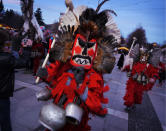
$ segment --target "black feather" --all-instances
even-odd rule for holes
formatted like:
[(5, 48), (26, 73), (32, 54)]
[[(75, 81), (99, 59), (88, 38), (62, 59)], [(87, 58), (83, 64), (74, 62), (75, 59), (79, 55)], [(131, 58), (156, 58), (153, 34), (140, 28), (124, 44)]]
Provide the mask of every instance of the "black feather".
[(97, 14), (94, 9), (90, 8), (88, 8), (84, 11), (83, 12), (82, 14), (79, 18), (80, 24), (83, 24), (83, 22), (94, 21), (95, 22), (97, 15)]

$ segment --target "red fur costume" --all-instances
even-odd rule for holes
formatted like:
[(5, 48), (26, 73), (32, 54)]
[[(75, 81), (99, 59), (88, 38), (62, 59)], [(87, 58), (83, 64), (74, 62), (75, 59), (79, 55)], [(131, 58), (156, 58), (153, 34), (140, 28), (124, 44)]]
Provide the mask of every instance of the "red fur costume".
[[(100, 115), (104, 115), (107, 113), (107, 109), (103, 109), (102, 106), (103, 103), (108, 103), (108, 99), (103, 97), (103, 92), (108, 91), (109, 87), (107, 86), (104, 87), (104, 82), (101, 74), (98, 73), (91, 68), (89, 71), (88, 69), (85, 75), (85, 78), (82, 84), (81, 84), (78, 89), (77, 86), (73, 73), (67, 72), (72, 66), (71, 66), (69, 62), (64, 64), (59, 62), (60, 61), (55, 61), (57, 62), (50, 64), (51, 65), (47, 66), (48, 76), (47, 81), (50, 82), (51, 82), (51, 88), (48, 87), (51, 91), (52, 98), (55, 98), (54, 101), (55, 104), (57, 104), (62, 94), (66, 94), (68, 99), (67, 100), (64, 105), (64, 109), (65, 108), (67, 104), (73, 102), (73, 101), (75, 97), (75, 93), (73, 92), (77, 92), (77, 94), (81, 95), (83, 94), (86, 87), (88, 87), (88, 95), (86, 101), (81, 103), (81, 106), (84, 110), (84, 114), (81, 122), (79, 126), (67, 125), (62, 129), (60, 130), (65, 131), (86, 131), (90, 130), (90, 126), (88, 126), (88, 122), (89, 118), (88, 116), (89, 112)], [(70, 76), (71, 80), (71, 81), (69, 85), (66, 85), (67, 82)]]
[(158, 77), (158, 69), (151, 65), (152, 64), (142, 63), (139, 62), (134, 64), (132, 69), (131, 76), (127, 82), (126, 93), (124, 97), (124, 102), (125, 100), (124, 105), (125, 105), (129, 107), (133, 105), (134, 104), (141, 104), (142, 102), (142, 96), (144, 91), (151, 90), (152, 86), (153, 88), (154, 82), (153, 83), (149, 82), (145, 85), (144, 85), (141, 83), (139, 83), (135, 80), (133, 80), (133, 76), (137, 73), (137, 74), (141, 74), (143, 71), (144, 73), (148, 78), (148, 79), (153, 78), (154, 80), (155, 81)]
[[(100, 8), (107, 0), (103, 0), (98, 6), (95, 11), (94, 9), (80, 6), (73, 11), (73, 7), (69, 7), (70, 11), (60, 17), (60, 31), (57, 32), (56, 42), (54, 47), (50, 49), (49, 54), (49, 59), (51, 63), (47, 68), (47, 73), (44, 74), (48, 74), (46, 80), (50, 84), (47, 88), (51, 90), (51, 97), (55, 104), (64, 103), (60, 105), (65, 109), (68, 104), (77, 101), (79, 106), (83, 109), (84, 113), (79, 125), (71, 125), (69, 120), (67, 118), (67, 123), (61, 131), (89, 131), (90, 127), (88, 124), (89, 117), (88, 114), (90, 113), (103, 116), (107, 114), (107, 109), (102, 108), (102, 104), (108, 103), (108, 99), (103, 97), (103, 93), (109, 90), (109, 86), (104, 86), (103, 73), (111, 73), (112, 70), (115, 64), (115, 58), (113, 54), (114, 48), (118, 45), (117, 41), (119, 41), (120, 35), (119, 31), (115, 23), (112, 22), (112, 18), (109, 10), (105, 10), (99, 12)], [(78, 13), (79, 17), (78, 18), (74, 12)], [(71, 21), (71, 24), (65, 21)], [(62, 98), (66, 99), (62, 102)], [(75, 22), (70, 20), (75, 19)], [(115, 34), (110, 32), (114, 32), (115, 30)], [(43, 76), (41, 72), (41, 77)], [(108, 25), (105, 23), (109, 23)], [(75, 25), (72, 24), (75, 23)]]
[(35, 75), (39, 67), (40, 63), (41, 60), (44, 55), (44, 46), (40, 43), (34, 43), (32, 47), (32, 52), (34, 53), (33, 56), (33, 72)]

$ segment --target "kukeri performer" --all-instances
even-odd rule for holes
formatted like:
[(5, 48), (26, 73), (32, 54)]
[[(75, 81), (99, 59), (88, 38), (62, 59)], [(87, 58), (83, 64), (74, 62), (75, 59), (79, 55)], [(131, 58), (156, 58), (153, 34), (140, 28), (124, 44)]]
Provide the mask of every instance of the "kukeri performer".
[(141, 104), (142, 102), (142, 98), (144, 91), (146, 91), (150, 90), (153, 86), (156, 80), (157, 78), (158, 80), (158, 70), (157, 66), (159, 63), (158, 59), (157, 61), (156, 58), (156, 52), (159, 53), (158, 51), (153, 52), (150, 56), (149, 53), (145, 48), (141, 48), (138, 54), (134, 54), (133, 57), (134, 59), (139, 58), (139, 60), (133, 64), (132, 71), (131, 70), (131, 75), (128, 80), (126, 86), (126, 92), (124, 98), (124, 105), (126, 106), (125, 110), (127, 111), (131, 111), (131, 110), (135, 109), (135, 104)]
[[(110, 15), (111, 10), (106, 10), (99, 12), (101, 6), (108, 0), (103, 0), (98, 6), (96, 10), (83, 6), (74, 9), (72, 3), (67, 4), (69, 9), (67, 13), (61, 16), (60, 20), (60, 24), (61, 30), (58, 34), (58, 37), (56, 39), (55, 46), (50, 50), (50, 54), (49, 59), (51, 64), (46, 66), (46, 70), (41, 68), (38, 72), (37, 75), (43, 78), (49, 85), (43, 94), (46, 94), (42, 96), (42, 90), (38, 95), (38, 100), (44, 100), (53, 99), (54, 105), (52, 104), (43, 107), (40, 113), (40, 122), (46, 127), (50, 130), (77, 131), (86, 131), (90, 130), (90, 126), (88, 124), (89, 117), (88, 114), (90, 113), (103, 116), (107, 114), (107, 109), (103, 108), (102, 105), (108, 103), (108, 99), (104, 97), (104, 92), (108, 91), (110, 87), (104, 86), (103, 73), (111, 73), (115, 63), (115, 58), (113, 55), (113, 51), (120, 39), (120, 33), (115, 23), (113, 23), (111, 13)], [(56, 115), (55, 120), (49, 117), (50, 111), (53, 115), (50, 117), (54, 117), (55, 113)], [(83, 115), (81, 116), (81, 111)]]
[(31, 56), (33, 60), (33, 75), (35, 76), (38, 69), (40, 65), (40, 62), (44, 55), (44, 48), (43, 44), (42, 44), (40, 39), (38, 39), (34, 41), (33, 44), (31, 54)]

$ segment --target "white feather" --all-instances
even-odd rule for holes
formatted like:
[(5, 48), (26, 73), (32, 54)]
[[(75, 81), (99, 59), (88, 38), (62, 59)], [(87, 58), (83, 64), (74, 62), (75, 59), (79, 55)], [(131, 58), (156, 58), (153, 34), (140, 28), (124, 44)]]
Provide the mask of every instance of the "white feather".
[(76, 29), (78, 27), (79, 23), (79, 17), (82, 13), (87, 7), (85, 6), (79, 6), (73, 10), (73, 12), (68, 10), (67, 13), (66, 13), (60, 17), (60, 22), (59, 31), (60, 29), (60, 28), (66, 25), (67, 26), (68, 25), (73, 26), (74, 25)]
[(79, 21), (79, 16), (81, 15), (83, 11), (87, 9), (87, 6), (82, 6), (84, 5), (80, 6), (79, 6), (73, 10), (73, 11), (77, 17)]
[(108, 18), (108, 22), (106, 23), (106, 27), (107, 29), (106, 34), (111, 35), (113, 35), (117, 41), (119, 43), (120, 43), (121, 37), (120, 31), (117, 26), (112, 17), (110, 13), (107, 13)]

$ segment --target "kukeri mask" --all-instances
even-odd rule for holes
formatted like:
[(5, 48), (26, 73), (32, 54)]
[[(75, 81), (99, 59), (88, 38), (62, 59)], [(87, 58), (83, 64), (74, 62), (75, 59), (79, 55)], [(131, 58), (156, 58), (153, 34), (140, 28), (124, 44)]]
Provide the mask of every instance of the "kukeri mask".
[(76, 36), (72, 50), (72, 56), (70, 62), (73, 66), (80, 66), (85, 68), (86, 69), (90, 69), (93, 63), (93, 61), (96, 55), (97, 47), (97, 43), (95, 39), (88, 40), (83, 36), (79, 34), (76, 35)]

